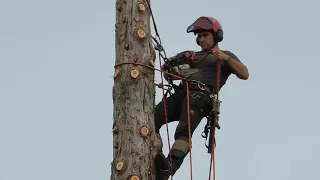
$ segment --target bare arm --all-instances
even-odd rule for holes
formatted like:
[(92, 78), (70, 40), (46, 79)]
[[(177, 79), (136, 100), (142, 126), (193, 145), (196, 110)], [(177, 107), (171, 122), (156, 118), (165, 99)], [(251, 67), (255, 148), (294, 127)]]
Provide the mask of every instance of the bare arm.
[(225, 64), (226, 63), (228, 65), (232, 72), (232, 73), (236, 75), (239, 79), (246, 80), (249, 78), (249, 74), (248, 69), (239, 59), (238, 57), (229, 51), (225, 51), (226, 56), (223, 56), (226, 58), (223, 58)]
[(239, 79), (246, 80), (249, 78), (249, 74), (248, 69), (245, 65), (235, 59), (231, 56), (229, 54), (229, 58), (224, 62), (227, 62), (228, 66), (233, 70), (233, 72)]

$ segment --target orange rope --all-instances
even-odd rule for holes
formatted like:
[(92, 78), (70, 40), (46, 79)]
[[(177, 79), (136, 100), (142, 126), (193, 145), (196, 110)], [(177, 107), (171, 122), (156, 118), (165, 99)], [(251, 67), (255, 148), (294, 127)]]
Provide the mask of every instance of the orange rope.
[[(171, 174), (173, 173), (172, 168), (173, 170), (172, 165), (172, 156), (170, 152), (171, 150), (170, 137), (169, 132), (168, 121), (167, 114), (166, 99), (164, 91), (164, 88), (160, 88), (162, 89), (163, 101), (164, 111), (166, 124), (166, 128), (168, 141), (169, 154), (170, 166)], [(161, 84), (163, 84), (163, 71), (161, 71)], [(159, 61), (160, 67), (162, 67), (162, 65), (161, 60)], [(159, 51), (159, 59), (161, 58), (160, 53)], [(173, 180), (173, 178), (171, 175), (171, 180)]]
[(189, 103), (190, 105), (189, 92), (189, 84), (190, 83), (186, 82), (186, 91), (187, 105), (188, 125), (189, 144), (190, 162), (190, 179), (192, 180), (193, 175), (192, 174), (192, 152), (191, 154), (192, 144), (191, 130), (190, 123), (191, 125), (190, 118), (190, 108)]
[[(216, 180), (216, 174), (214, 154), (215, 146), (214, 148), (215, 144), (214, 141), (213, 141), (215, 137), (215, 130), (218, 116), (218, 112), (217, 112), (219, 104), (219, 97), (220, 83), (221, 65), (221, 61), (217, 60), (217, 66), (216, 83), (216, 96), (217, 94), (216, 101), (214, 115), (214, 119), (212, 119), (214, 122), (213, 127), (211, 127), (212, 129), (212, 133), (211, 131), (212, 137), (212, 145), (211, 150), (212, 148), (210, 164), (209, 176), (209, 180), (211, 180), (211, 172), (212, 170), (212, 175), (214, 180)], [(213, 171), (212, 169), (213, 167)]]

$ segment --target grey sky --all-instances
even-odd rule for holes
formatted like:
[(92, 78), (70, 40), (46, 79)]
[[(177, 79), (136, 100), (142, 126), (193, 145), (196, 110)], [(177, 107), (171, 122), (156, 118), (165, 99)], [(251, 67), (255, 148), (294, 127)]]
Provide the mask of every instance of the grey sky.
[[(111, 90), (113, 85), (114, 45), (115, 1), (98, 0), (86, 1), (65, 0), (45, 1), (1, 0), (0, 6), (0, 180), (104, 180), (110, 178), (110, 164), (112, 160), (112, 105)], [(279, 1), (237, 0), (217, 1), (166, 0), (151, 2), (163, 44), (169, 56), (184, 50), (198, 50), (193, 34), (185, 34), (186, 28), (199, 16), (206, 15), (218, 18), (225, 31), (225, 38), (220, 47), (235, 53), (250, 69), (250, 80), (242, 81), (233, 76), (229, 80), (221, 93), (222, 107), (221, 123), (222, 129), (216, 133), (218, 144), (216, 152), (217, 180), (243, 179), (250, 180), (319, 180), (320, 145), (318, 128), (320, 119), (318, 113), (320, 97), (317, 93), (320, 89), (317, 72), (320, 64), (316, 55), (320, 32), (318, 8), (320, 4), (310, 0), (293, 2), (288, 0)], [(201, 133), (204, 125), (203, 121), (193, 136), (193, 172), (195, 180), (208, 179), (210, 155), (206, 151)], [(174, 179), (189, 179), (189, 155)], [(177, 123), (171, 123), (170, 127), (171, 141)], [(163, 126), (162, 133), (165, 145), (167, 137)], [(160, 99), (162, 93), (158, 88), (157, 103)], [(164, 151), (168, 152), (168, 147), (164, 146)], [(160, 83), (159, 74), (156, 81)]]

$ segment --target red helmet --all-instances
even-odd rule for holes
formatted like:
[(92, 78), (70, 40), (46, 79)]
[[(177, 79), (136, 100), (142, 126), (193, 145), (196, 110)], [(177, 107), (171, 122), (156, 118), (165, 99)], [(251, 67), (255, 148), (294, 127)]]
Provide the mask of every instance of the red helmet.
[(195, 34), (199, 32), (199, 31), (206, 30), (211, 31), (213, 32), (214, 40), (217, 42), (221, 42), (223, 39), (223, 30), (218, 20), (212, 17), (207, 17), (204, 16), (200, 17), (192, 24), (187, 28), (187, 33), (194, 32)]

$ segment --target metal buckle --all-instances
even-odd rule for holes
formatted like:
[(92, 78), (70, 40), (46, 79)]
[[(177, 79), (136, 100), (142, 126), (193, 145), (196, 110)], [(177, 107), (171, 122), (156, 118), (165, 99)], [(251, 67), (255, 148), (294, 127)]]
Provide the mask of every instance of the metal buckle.
[(198, 83), (198, 88), (202, 90), (205, 90), (205, 85), (201, 83)]
[(195, 80), (191, 80), (190, 83), (192, 84), (196, 84), (200, 90), (205, 90), (205, 84), (204, 84), (200, 82)]

